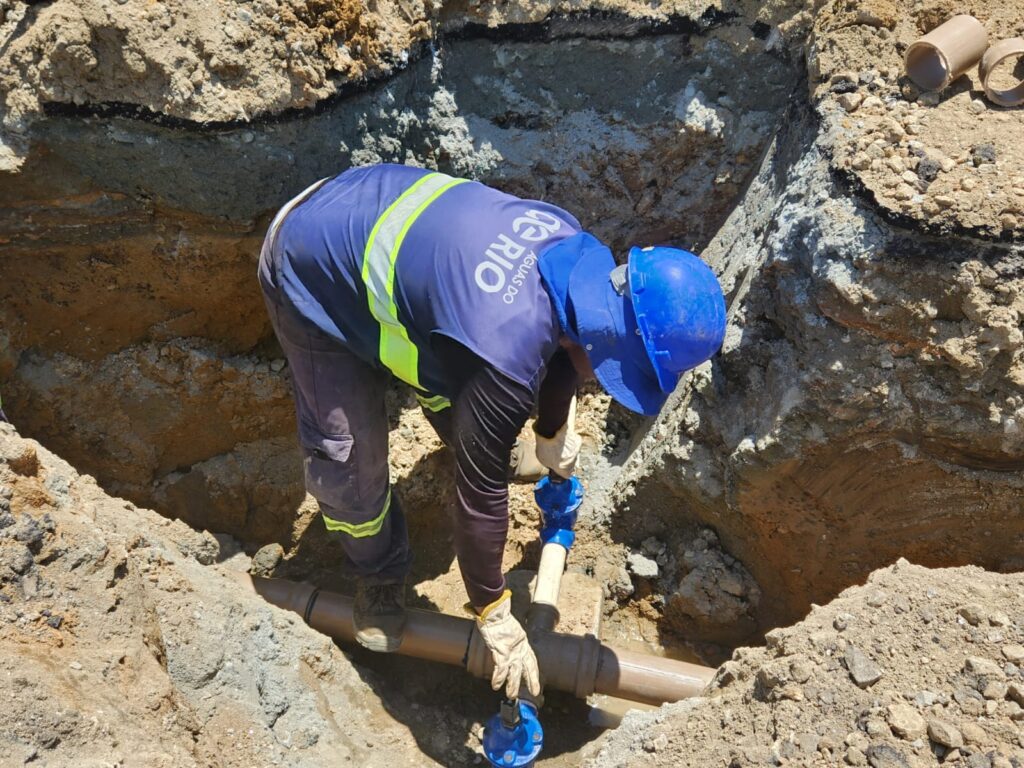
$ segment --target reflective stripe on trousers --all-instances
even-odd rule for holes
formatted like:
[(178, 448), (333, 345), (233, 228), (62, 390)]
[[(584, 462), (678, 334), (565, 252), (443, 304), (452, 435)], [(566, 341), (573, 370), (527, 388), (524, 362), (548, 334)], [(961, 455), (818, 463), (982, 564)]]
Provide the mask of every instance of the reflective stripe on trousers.
[[(392, 203), (376, 222), (369, 236), (364, 253), (362, 276), (367, 289), (369, 309), (380, 326), (379, 358), (382, 363), (399, 379), (422, 391), (418, 373), (418, 349), (410, 339), (407, 330), (398, 319), (398, 309), (394, 299), (394, 289), (397, 258), (408, 231), (427, 207), (448, 190), (467, 181), (438, 173), (431, 173), (419, 179)], [(447, 405), (447, 399), (435, 397), (426, 398), (431, 404), (423, 404), (431, 410), (439, 410)]]
[(389, 487), (383, 507), (378, 516), (371, 520), (360, 524), (354, 524), (337, 520), (322, 514), (326, 530), (344, 533), (355, 538), (363, 538), (376, 535), (380, 532), (391, 505), (391, 491)]

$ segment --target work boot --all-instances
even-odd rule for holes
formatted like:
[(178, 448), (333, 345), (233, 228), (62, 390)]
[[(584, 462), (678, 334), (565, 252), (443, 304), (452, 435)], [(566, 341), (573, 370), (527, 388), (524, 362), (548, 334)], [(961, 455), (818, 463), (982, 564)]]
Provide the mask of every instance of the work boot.
[(365, 584), (360, 580), (357, 585), (353, 609), (353, 620), (356, 641), (365, 648), (378, 652), (395, 652), (401, 644), (406, 615), (405, 610), (405, 586), (404, 581), (383, 584)]

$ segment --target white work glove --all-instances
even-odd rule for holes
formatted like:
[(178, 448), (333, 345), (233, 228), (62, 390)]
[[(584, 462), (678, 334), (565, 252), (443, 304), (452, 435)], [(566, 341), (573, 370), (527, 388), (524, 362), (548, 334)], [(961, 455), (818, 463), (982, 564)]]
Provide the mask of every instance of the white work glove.
[(486, 645), (492, 654), (494, 665), (491, 683), (493, 690), (499, 690), (504, 683), (507, 698), (513, 699), (518, 698), (521, 684), (525, 682), (527, 688), (533, 696), (540, 696), (541, 690), (538, 664), (524, 629), (511, 613), (511, 592), (506, 589), (502, 596), (483, 610), (476, 618), (477, 627)]
[(517, 482), (535, 482), (543, 477), (547, 472), (547, 467), (541, 464), (536, 457), (536, 441), (528, 439), (517, 439), (510, 454), (510, 466), (509, 470), (510, 480)]
[(552, 471), (566, 479), (573, 475), (581, 446), (582, 440), (574, 429), (576, 405), (576, 398), (573, 397), (566, 422), (553, 437), (547, 438), (535, 433), (536, 443), (536, 455), (539, 462)]

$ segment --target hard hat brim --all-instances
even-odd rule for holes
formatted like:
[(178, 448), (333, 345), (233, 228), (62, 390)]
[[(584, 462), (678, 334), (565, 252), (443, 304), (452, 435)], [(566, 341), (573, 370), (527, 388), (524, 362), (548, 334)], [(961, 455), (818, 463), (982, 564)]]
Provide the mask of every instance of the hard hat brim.
[(617, 266), (610, 250), (601, 244), (583, 248), (581, 257), (570, 274), (568, 294), (574, 310), (578, 336), (587, 353), (596, 377), (604, 389), (618, 402), (633, 411), (648, 416), (656, 415), (669, 397), (661, 387), (638, 330), (630, 298), (617, 292), (610, 279), (610, 272)]

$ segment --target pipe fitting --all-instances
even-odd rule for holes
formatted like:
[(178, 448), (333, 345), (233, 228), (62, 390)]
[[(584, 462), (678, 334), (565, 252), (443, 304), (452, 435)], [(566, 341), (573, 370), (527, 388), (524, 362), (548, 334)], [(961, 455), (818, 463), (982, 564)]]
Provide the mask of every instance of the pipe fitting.
[[(660, 704), (700, 695), (715, 673), (711, 668), (665, 658), (625, 651), (603, 644), (594, 635), (578, 636), (539, 630), (531, 638), (545, 685), (583, 698), (595, 692), (650, 704)], [(490, 679), (494, 667), (491, 656), (472, 619), (409, 608), (402, 642), (396, 653), (465, 668), (477, 678)], [(310, 598), (316, 589), (310, 585), (238, 574), (238, 581), (271, 603), (302, 616), (309, 607), (309, 626), (340, 641), (353, 642), (352, 599), (326, 590), (319, 591), (310, 606)]]
[(905, 54), (905, 66), (908, 76), (924, 90), (940, 91), (978, 62), (988, 46), (988, 35), (983, 24), (971, 15), (961, 14), (951, 18), (911, 44)]
[(988, 98), (995, 104), (1006, 107), (1012, 107), (1024, 103), (1024, 80), (1018, 81), (1016, 85), (1002, 89), (996, 88), (993, 79), (993, 73), (1000, 64), (1009, 59), (1020, 61), (1024, 56), (1024, 38), (1016, 37), (999, 41), (992, 45), (982, 57), (979, 72), (983, 87)]

